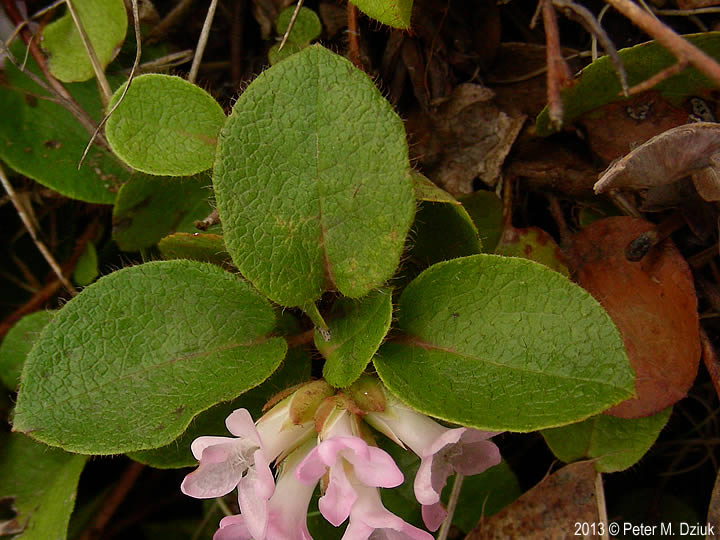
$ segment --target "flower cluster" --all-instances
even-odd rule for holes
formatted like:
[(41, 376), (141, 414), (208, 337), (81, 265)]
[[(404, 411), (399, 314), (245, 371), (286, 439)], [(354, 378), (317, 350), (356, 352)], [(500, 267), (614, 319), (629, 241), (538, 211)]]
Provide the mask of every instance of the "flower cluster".
[[(433, 540), (429, 533), (409, 524), (386, 509), (382, 504), (379, 489), (399, 486), (404, 480), (403, 474), (389, 454), (375, 446), (368, 424), (420, 457), (421, 463), (414, 482), (414, 493), (422, 508), (423, 521), (430, 531), (437, 530), (447, 514), (440, 500), (440, 494), (449, 476), (456, 472), (465, 475), (477, 474), (501, 462), (499, 451), (489, 438), (496, 434), (464, 428), (449, 429), (407, 407), (384, 391), (378, 381), (365, 377), (346, 394), (338, 393), (323, 381), (315, 381), (302, 386), (277, 404), (255, 424), (247, 410), (239, 408), (226, 419), (226, 427), (235, 437), (199, 437), (190, 447), (200, 466), (185, 478), (181, 487), (183, 493), (198, 498), (220, 497), (237, 488), (240, 514), (223, 518), (213, 540), (311, 540), (306, 521), (309, 503), (318, 483), (322, 493), (318, 503), (321, 515), (336, 527), (350, 519), (342, 540)], [(277, 481), (269, 468), (273, 462), (277, 471)]]

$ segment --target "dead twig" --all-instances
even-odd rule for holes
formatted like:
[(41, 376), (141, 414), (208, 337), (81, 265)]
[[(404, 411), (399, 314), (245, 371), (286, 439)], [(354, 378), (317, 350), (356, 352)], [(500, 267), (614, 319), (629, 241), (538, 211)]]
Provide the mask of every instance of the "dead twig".
[(202, 220), (198, 220), (194, 222), (194, 225), (197, 229), (205, 231), (210, 227), (219, 223), (220, 223), (219, 213), (218, 213), (217, 209), (213, 209), (207, 217)]
[(189, 74), (187, 80), (192, 83), (194, 83), (196, 79), (209, 36), (210, 29), (212, 24), (217, 6), (217, 0), (211, 0), (205, 20), (202, 28)]
[(628, 95), (634, 95), (649, 90), (664, 80), (679, 73), (686, 68), (689, 62), (682, 60), (662, 70), (646, 80), (636, 85), (629, 89)]
[(77, 291), (75, 288), (64, 275), (58, 263), (42, 241), (38, 237), (35, 228), (29, 215), (17, 196), (1, 165), (0, 168), (0, 181), (11, 200), (16, 210), (31, 238), (55, 274), (63, 285), (71, 295), (76, 295)]
[(348, 26), (347, 30), (348, 42), (348, 56), (352, 63), (357, 67), (364, 70), (365, 68), (362, 61), (362, 56), (360, 52), (359, 35), (357, 20), (358, 16), (356, 7), (351, 2), (347, 2), (347, 16)]
[(614, 67), (618, 75), (624, 95), (628, 97), (628, 89), (627, 76), (621, 59), (614, 45), (598, 21), (588, 9), (570, 0), (552, 0), (553, 6), (560, 10), (566, 17), (579, 23), (596, 39), (600, 42)]
[(133, 80), (140, 61), (141, 53), (141, 41), (139, 15), (138, 0), (132, 0), (132, 8), (136, 41), (136, 56), (127, 82), (118, 100), (106, 114), (92, 134), (90, 139), (78, 163), (78, 169), (79, 171), (95, 140), (101, 137), (100, 132), (108, 119), (117, 108), (121, 104), (127, 93)]
[[(62, 286), (61, 280), (57, 279), (47, 284), (40, 290), (35, 293), (33, 297), (3, 320), (0, 324), (0, 339), (5, 336), (15, 323), (23, 317), (40, 309), (55, 295)], [(99, 228), (99, 223), (97, 219), (92, 221), (79, 237), (77, 238), (71, 255), (67, 261), (61, 267), (64, 274), (71, 273), (80, 257), (86, 249), (87, 242), (94, 238)]]
[(74, 0), (66, 0), (66, 5), (86, 51), (100, 88), (100, 95), (103, 108), (106, 107), (112, 95), (112, 91), (104, 72), (104, 68), (102, 67), (92, 44), (73, 4)]
[(304, 0), (298, 0), (298, 1), (292, 15), (287, 28), (284, 34), (280, 44), (278, 48), (278, 51), (282, 50), (285, 45), (294, 26), (297, 18), (304, 2)]
[[(81, 124), (89, 133), (93, 133), (96, 127), (94, 122), (67, 91), (61, 83), (53, 77), (49, 70), (44, 56), (37, 45), (32, 33), (25, 23), (25, 19), (18, 9), (13, 0), (2, 0), (3, 5), (8, 16), (14, 24), (22, 27), (19, 31), (20, 35), (36, 62), (43, 75), (49, 84), (48, 90), (58, 98), (60, 104), (70, 112)], [(107, 147), (106, 141), (102, 137), (101, 141)]]
[(606, 0), (611, 5), (659, 43), (675, 55), (679, 62), (686, 62), (691, 64), (720, 86), (720, 65), (715, 60), (680, 36), (667, 26), (652, 15), (643, 10), (630, 0)]
[(552, 4), (552, 0), (541, 0), (541, 10), (546, 38), (547, 87), (548, 110), (551, 123), (558, 129), (562, 126), (563, 116), (563, 106), (561, 96), (561, 89), (570, 85), (572, 77), (570, 70), (562, 54), (555, 10)]
[(194, 0), (181, 0), (150, 32), (145, 40), (149, 45), (160, 41), (169, 32), (171, 28), (178, 24), (188, 11)]
[(101, 533), (117, 509), (124, 500), (136, 481), (145, 466), (137, 462), (132, 462), (127, 468), (123, 475), (103, 502), (91, 525), (79, 536), (79, 540), (90, 540), (101, 537)]

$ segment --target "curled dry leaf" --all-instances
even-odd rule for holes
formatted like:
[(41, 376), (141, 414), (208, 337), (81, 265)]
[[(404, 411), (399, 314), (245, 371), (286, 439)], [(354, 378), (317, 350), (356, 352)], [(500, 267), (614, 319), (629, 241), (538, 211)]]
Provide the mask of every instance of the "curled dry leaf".
[(590, 292), (604, 307), (620, 331), (629, 358), (636, 374), (636, 398), (629, 399), (608, 410), (609, 414), (624, 418), (648, 416), (666, 408), (685, 396), (696, 375), (700, 356), (699, 325), (696, 294), (689, 266), (670, 240), (666, 240), (651, 249), (641, 262), (629, 262), (625, 256), (625, 249), (633, 239), (654, 228), (653, 224), (640, 219), (625, 217), (612, 217), (595, 222), (575, 236), (568, 257), (571, 274), (577, 283)]
[(509, 538), (563, 538), (568, 536), (568, 524), (578, 522), (595, 523), (599, 521), (598, 508), (596, 497), (596, 473), (592, 462), (586, 461), (569, 465), (553, 473), (501, 511), (489, 518), (480, 521), (476, 528), (467, 536), (465, 540), (477, 540)]
[(640, 189), (654, 187), (676, 181), (696, 171), (712, 166), (720, 153), (720, 124), (709, 122), (700, 122), (674, 128), (654, 137), (608, 167), (594, 187), (595, 193), (600, 193), (613, 189)]
[(406, 125), (412, 140), (416, 141), (411, 150), (420, 161), (429, 178), (442, 188), (454, 195), (473, 192), (472, 182), (477, 176), (489, 185), (495, 185), (499, 179), (503, 163), (524, 123), (525, 116), (512, 117), (502, 111), (494, 104), (492, 91), (480, 85), (465, 83), (457, 86), (448, 100), (440, 106), (429, 123), (422, 114), (411, 117)]

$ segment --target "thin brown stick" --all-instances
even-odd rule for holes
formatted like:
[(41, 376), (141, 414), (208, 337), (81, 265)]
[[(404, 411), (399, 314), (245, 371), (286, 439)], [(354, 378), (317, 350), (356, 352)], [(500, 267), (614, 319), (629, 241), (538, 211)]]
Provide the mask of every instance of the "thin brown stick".
[(101, 538), (103, 530), (127, 495), (134, 485), (137, 479), (145, 466), (137, 462), (132, 462), (127, 468), (118, 482), (100, 506), (100, 510), (95, 516), (92, 523), (78, 538), (78, 540), (90, 540)]
[(304, 0), (298, 0), (298, 1), (292, 15), (287, 28), (284, 34), (280, 44), (278, 48), (278, 51), (282, 50), (285, 45), (294, 26), (297, 18), (304, 2)]
[(242, 68), (243, 43), (245, 20), (246, 0), (236, 0), (234, 5), (232, 19), (231, 46), (231, 77), (232, 87), (236, 89), (240, 86), (243, 71)]
[(17, 196), (1, 165), (0, 167), (0, 181), (11, 200), (16, 210), (31, 238), (55, 274), (63, 285), (72, 296), (78, 293), (75, 288), (64, 275), (57, 261), (37, 235), (35, 228), (29, 215)]
[(194, 0), (181, 0), (149, 33), (146, 39), (146, 43), (150, 44), (155, 43), (165, 37), (168, 32), (183, 18), (191, 6)]
[(569, 85), (572, 77), (570, 70), (563, 57), (560, 45), (556, 14), (552, 4), (552, 0), (539, 0), (542, 4), (542, 15), (546, 38), (547, 87), (548, 110), (551, 123), (558, 129), (562, 126), (563, 116), (563, 106), (560, 93), (562, 88)]
[(618, 75), (624, 95), (628, 97), (628, 91), (627, 76), (621, 59), (614, 45), (598, 21), (588, 9), (570, 0), (553, 0), (553, 5), (561, 11), (566, 17), (576, 21), (580, 24), (596, 39), (601, 43)]
[(78, 169), (79, 171), (92, 146), (95, 140), (102, 137), (100, 132), (108, 119), (122, 102), (126, 95), (134, 78), (137, 69), (140, 62), (142, 47), (140, 31), (138, 0), (131, 0), (132, 6), (136, 44), (136, 53), (134, 62), (127, 82), (120, 96), (116, 102), (104, 117), (92, 133), (91, 137), (78, 163)]
[(348, 56), (352, 63), (357, 67), (364, 70), (364, 66), (361, 58), (359, 42), (358, 20), (357, 8), (351, 2), (347, 2), (347, 18), (348, 26), (347, 30), (348, 42)]
[(648, 79), (636, 85), (629, 89), (628, 95), (634, 95), (649, 90), (664, 80), (679, 73), (687, 67), (688, 63), (686, 60), (681, 60), (676, 63), (664, 69), (652, 76)]
[[(44, 56), (37, 45), (36, 40), (33, 39), (33, 34), (27, 26), (23, 26), (19, 33), (51, 88), (51, 92), (56, 95), (61, 105), (69, 111), (81, 124), (91, 134), (95, 129), (95, 123), (72, 97), (58, 80), (53, 77), (49, 70)], [(26, 21), (16, 6), (14, 0), (2, 0), (4, 7), (9, 18), (16, 26)], [(101, 142), (107, 147), (106, 141), (102, 137)]]
[(568, 226), (562, 209), (558, 199), (555, 195), (548, 193), (546, 196), (548, 200), (550, 213), (558, 228), (561, 244), (564, 248), (570, 245), (572, 241), (572, 234)]
[(712, 58), (677, 34), (673, 30), (629, 0), (606, 0), (617, 10), (624, 15), (645, 32), (656, 40), (673, 54), (681, 62), (685, 61), (690, 63), (720, 86), (720, 65)]
[(602, 473), (596, 472), (594, 481), (596, 504), (599, 522), (604, 525), (602, 533), (600, 536), (601, 540), (609, 540), (608, 527), (608, 523), (606, 503)]
[(200, 35), (191, 67), (187, 80), (192, 83), (194, 83), (196, 79), (201, 61), (208, 41), (210, 29), (211, 28), (218, 2), (217, 0), (211, 0), (205, 20)]
[(61, 289), (62, 283), (58, 280), (53, 280), (47, 284), (40, 290), (35, 293), (31, 299), (17, 309), (3, 320), (0, 324), (0, 338), (4, 337), (7, 333), (14, 325), (18, 321), (23, 317), (40, 309)]
[(103, 108), (106, 107), (112, 95), (112, 91), (96, 53), (87, 33), (74, 6), (74, 0), (66, 0), (66, 5), (86, 51), (100, 88), (100, 95)]
[[(62, 285), (61, 280), (54, 280), (44, 286), (41, 290), (37, 291), (33, 297), (3, 320), (0, 324), (0, 339), (9, 331), (12, 326), (24, 316), (39, 310), (58, 292)], [(99, 222), (94, 219), (90, 224), (76, 240), (71, 257), (61, 266), (63, 274), (68, 274), (72, 272), (76, 265), (80, 257), (85, 250), (87, 242), (94, 238), (97, 233), (99, 226)]]

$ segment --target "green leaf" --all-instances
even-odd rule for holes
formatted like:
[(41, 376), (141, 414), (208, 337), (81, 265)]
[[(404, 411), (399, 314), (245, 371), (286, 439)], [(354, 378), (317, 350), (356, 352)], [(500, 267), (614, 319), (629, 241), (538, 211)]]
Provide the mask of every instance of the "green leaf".
[(47, 326), (31, 351), (24, 368), (14, 421), (14, 430), (26, 432), (36, 439), (71, 451), (92, 454), (120, 453), (159, 447), (177, 438), (196, 414), (219, 402), (231, 399), (262, 382), (276, 369), (286, 352), (285, 340), (270, 335), (275, 323), (274, 313), (268, 302), (237, 277), (213, 265), (191, 261), (159, 261), (123, 269), (102, 278), (67, 303)]
[(382, 23), (395, 28), (404, 29), (410, 28), (410, 22), (413, 4), (413, 0), (352, 0), (352, 2), (360, 11)]
[(10, 329), (0, 344), (0, 380), (8, 390), (15, 392), (20, 381), (20, 377), (25, 360), (33, 345), (42, 330), (50, 321), (54, 315), (55, 311), (38, 311), (22, 318)]
[(133, 178), (120, 189), (113, 211), (113, 238), (123, 251), (132, 251), (152, 246), (165, 236), (176, 231), (193, 232), (197, 230), (194, 225), (194, 221), (203, 219), (212, 211), (208, 199), (211, 194), (209, 177), (203, 175), (187, 178), (177, 178), (157, 177), (141, 174)]
[[(620, 83), (617, 74), (607, 56), (602, 56), (583, 70), (578, 81), (561, 93), (563, 108), (563, 124), (567, 125), (582, 115), (608, 103), (623, 100)], [(628, 83), (630, 88), (678, 62), (675, 56), (655, 41), (651, 41), (628, 48), (620, 50), (619, 54), (627, 73)], [(717, 85), (693, 67), (689, 66), (676, 75), (669, 77), (653, 87), (663, 98), (676, 105), (680, 103), (688, 96), (699, 94), (704, 90), (714, 89)], [(688, 41), (715, 59), (720, 59), (720, 32), (705, 32), (683, 36)], [(558, 130), (551, 124), (547, 107), (536, 118), (536, 128), (538, 136), (547, 136)]]
[[(119, 187), (129, 178), (130, 174), (114, 156), (96, 145), (92, 147), (80, 171), (77, 166), (90, 137), (90, 133), (63, 107), (44, 98), (44, 93), (26, 77), (6, 62), (6, 75), (11, 86), (28, 92), (0, 87), (0, 151), (0, 158), (16, 171), (68, 197), (92, 203), (111, 204)], [(95, 120), (101, 111), (95, 81), (89, 83), (67, 84), (68, 91)]]
[(191, 443), (196, 437), (212, 435), (228, 436), (224, 420), (237, 408), (246, 408), (255, 420), (260, 418), (264, 406), (272, 397), (286, 389), (311, 379), (311, 360), (309, 355), (303, 348), (290, 349), (284, 362), (272, 376), (259, 386), (248, 391), (232, 401), (219, 404), (199, 414), (181, 436), (167, 445), (156, 449), (130, 453), (129, 457), (144, 464), (163, 469), (195, 466), (197, 462), (191, 451)]
[(281, 50), (278, 44), (274, 44), (268, 51), (268, 60), (271, 66), (272, 66), (303, 49), (307, 45), (303, 45), (288, 42)]
[(627, 419), (601, 414), (575, 424), (541, 431), (543, 436), (554, 454), (562, 461), (571, 462), (583, 459), (595, 459), (595, 468), (600, 472), (615, 472), (627, 469), (641, 459), (654, 443), (670, 416), (673, 407), (669, 407), (659, 413), (648, 417)]
[(434, 265), (409, 284), (401, 296), (398, 307), (398, 325), (403, 335), (383, 345), (373, 360), (380, 378), (395, 395), (419, 411), (449, 421), (489, 431), (528, 431), (561, 425), (587, 418), (633, 395), (633, 375), (619, 333), (604, 310), (588, 293), (559, 274), (539, 264), (522, 259), (485, 255), (476, 255)]
[[(516, 475), (504, 459), (499, 464), (488, 469), (481, 474), (464, 477), (459, 498), (453, 520), (453, 524), (464, 532), (469, 533), (483, 517), (488, 517), (498, 512), (523, 494)], [(452, 477), (443, 491), (442, 500), (447, 504), (454, 479)]]
[(230, 256), (226, 251), (224, 241), (222, 235), (200, 233), (196, 232), (194, 233), (176, 233), (165, 237), (158, 242), (158, 248), (165, 259), (187, 259), (208, 262), (220, 266), (225, 266), (232, 267), (232, 262)]
[[(268, 52), (268, 58), (271, 66), (282, 60), (308, 46), (312, 40), (316, 39), (320, 34), (322, 30), (322, 26), (320, 20), (315, 12), (305, 7), (301, 7), (299, 13), (282, 50), (280, 50), (279, 43), (272, 46)], [(275, 25), (276, 31), (279, 36), (283, 36), (286, 32), (295, 9), (295, 6), (290, 6), (283, 10), (276, 20)]]
[(331, 339), (327, 342), (316, 329), (313, 342), (326, 360), (323, 369), (323, 378), (331, 385), (337, 388), (343, 388), (349, 386), (361, 375), (380, 345), (390, 326), (392, 315), (392, 297), (389, 290), (379, 290), (359, 300), (342, 298), (336, 301), (327, 318)]
[(495, 193), (488, 191), (478, 191), (469, 195), (461, 197), (459, 200), (470, 216), (478, 230), (481, 239), (484, 252), (489, 253), (494, 252), (503, 232), (503, 223), (502, 216), (503, 212), (502, 203)]
[(25, 540), (65, 540), (70, 516), (73, 510), (78, 480), (88, 456), (71, 454), (38, 443), (22, 434), (8, 434), (2, 433), (0, 439), (0, 499), (10, 498), (17, 514), (15, 520), (23, 532), (14, 538)]
[(76, 284), (80, 286), (86, 286), (93, 282), (98, 276), (99, 274), (97, 253), (94, 244), (91, 242), (87, 242), (85, 251), (80, 256), (73, 272), (73, 279)]
[(361, 297), (384, 283), (396, 270), (415, 208), (403, 123), (366, 75), (353, 67), (349, 61), (318, 46), (311, 46), (262, 73), (238, 99), (220, 137), (213, 180), (227, 247), (237, 267), (260, 291), (283, 306), (302, 306), (317, 300), (325, 289), (338, 289), (344, 296)]
[[(75, 10), (94, 50), (100, 64), (104, 69), (118, 52), (125, 38), (128, 21), (125, 6), (123, 0), (71, 0)], [(94, 77), (94, 72), (82, 40), (69, 12), (68, 10), (64, 15), (47, 25), (42, 34), (42, 47), (48, 54), (48, 62), (50, 71), (54, 77), (64, 82), (84, 81)]]
[[(179, 77), (157, 74), (146, 74), (135, 78), (122, 102), (107, 121), (105, 133), (112, 150), (125, 162), (137, 170), (155, 175), (188, 176), (208, 169), (212, 166), (218, 134), (225, 120), (224, 112), (215, 99), (205, 91)], [(111, 98), (110, 107), (118, 100), (124, 88), (123, 84)]]
[(441, 189), (423, 175), (413, 170), (412, 175), (414, 184), (416, 199), (422, 202), (413, 227), (415, 240), (408, 255), (424, 268), (438, 262), (468, 255), (480, 253), (482, 244), (476, 227), (471, 217), (462, 204), (449, 193)]
[(414, 232), (414, 241), (408, 253), (409, 258), (424, 269), (437, 262), (480, 253), (482, 246), (477, 229), (464, 208), (459, 203), (429, 202), (422, 202), (418, 210), (413, 228)]
[[(301, 7), (292, 29), (288, 37), (287, 42), (305, 45), (318, 37), (322, 31), (322, 26), (320, 20), (314, 11), (305, 7)], [(278, 16), (275, 23), (276, 30), (278, 35), (283, 36), (286, 32), (293, 14), (295, 10), (295, 6), (290, 6), (283, 10)]]

